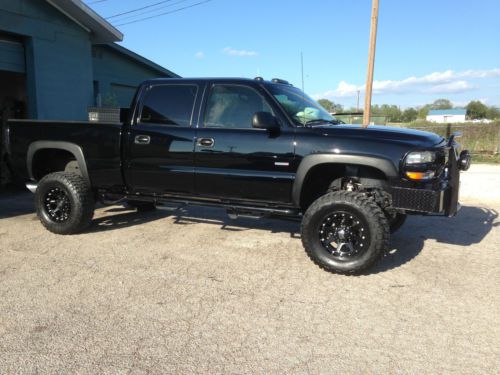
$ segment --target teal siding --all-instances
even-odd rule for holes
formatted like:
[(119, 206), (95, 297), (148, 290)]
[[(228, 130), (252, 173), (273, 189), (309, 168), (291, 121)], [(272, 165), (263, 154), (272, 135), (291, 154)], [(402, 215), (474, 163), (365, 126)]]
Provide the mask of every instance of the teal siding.
[[(97, 104), (96, 96), (99, 92), (103, 105), (106, 101), (115, 106), (128, 106), (137, 86), (144, 80), (156, 77), (166, 77), (174, 74), (129, 51), (117, 46), (101, 45), (92, 46), (91, 33), (60, 12), (47, 1), (37, 0), (0, 0), (0, 70), (26, 74), (28, 117), (34, 119), (83, 120), (87, 119), (87, 107)], [(5, 39), (11, 39), (20, 43), (1, 42)]]
[(93, 48), (93, 61), (94, 81), (98, 82), (99, 91), (103, 104), (109, 104), (109, 102), (115, 100), (117, 105), (121, 107), (128, 107), (133, 97), (136, 88), (143, 80), (159, 77), (168, 77), (168, 75), (139, 62), (125, 55), (106, 45), (95, 45)]
[(111, 91), (116, 99), (118, 106), (123, 107), (129, 107), (136, 90), (137, 86), (131, 86), (112, 83), (110, 87)]
[(85, 120), (87, 116), (87, 108), (92, 102), (92, 73), (90, 44), (86, 41), (66, 34), (58, 34), (57, 42), (38, 39), (31, 39), (27, 45), (27, 50), (30, 50), (31, 61), (36, 63), (29, 65), (28, 75), (37, 79), (28, 81), (30, 87), (30, 82), (33, 87), (29, 88), (29, 96), (37, 102), (37, 110), (36, 117), (40, 119), (52, 119)]
[(88, 32), (65, 16), (45, 1), (29, 0), (0, 0), (0, 31), (15, 34), (23, 40), (25, 45), (28, 98), (28, 114), (30, 118), (47, 119), (83, 120), (87, 118), (86, 109), (88, 105), (92, 104), (92, 65), (90, 36)]

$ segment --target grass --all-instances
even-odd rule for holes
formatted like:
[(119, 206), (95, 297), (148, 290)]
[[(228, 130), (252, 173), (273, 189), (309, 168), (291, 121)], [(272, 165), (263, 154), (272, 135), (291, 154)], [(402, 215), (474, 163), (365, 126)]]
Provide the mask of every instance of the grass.
[(478, 153), (480, 154), (473, 154), (472, 161), (474, 163), (485, 163), (496, 164), (500, 164), (500, 154), (482, 154)]
[(390, 126), (396, 126), (428, 131), (447, 137), (448, 133), (461, 132), (462, 136), (458, 140), (463, 149), (469, 150), (473, 155), (473, 160), (477, 162), (500, 163), (500, 122), (496, 122), (488, 124), (472, 123), (446, 124), (438, 124), (420, 121), (407, 124), (387, 124)]

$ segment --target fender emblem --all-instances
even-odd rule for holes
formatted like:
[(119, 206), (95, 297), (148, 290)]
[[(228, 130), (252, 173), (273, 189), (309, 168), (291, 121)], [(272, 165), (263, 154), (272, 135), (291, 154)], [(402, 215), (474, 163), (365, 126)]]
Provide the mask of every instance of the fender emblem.
[(275, 162), (275, 164), (274, 162), (275, 166), (289, 166), (289, 162)]

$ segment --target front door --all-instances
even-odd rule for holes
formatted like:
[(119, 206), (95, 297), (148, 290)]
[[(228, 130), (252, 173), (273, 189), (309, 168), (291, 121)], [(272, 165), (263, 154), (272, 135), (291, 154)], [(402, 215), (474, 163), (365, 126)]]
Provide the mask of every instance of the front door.
[(171, 193), (192, 194), (194, 189), (194, 144), (195, 130), (192, 126), (194, 109), (200, 88), (195, 84), (166, 84), (162, 83), (145, 88), (139, 115), (136, 122), (132, 124), (129, 130), (126, 147), (128, 147), (125, 170), (126, 180), (132, 191), (144, 193)]
[(200, 195), (245, 200), (267, 201), (289, 203), (294, 177), (294, 135), (293, 128), (285, 127), (273, 132), (263, 129), (252, 128), (252, 118), (255, 113), (263, 111), (273, 113), (272, 107), (259, 89), (244, 85), (228, 84), (213, 84), (209, 89), (207, 103), (200, 119), (196, 135), (195, 154), (195, 192)]

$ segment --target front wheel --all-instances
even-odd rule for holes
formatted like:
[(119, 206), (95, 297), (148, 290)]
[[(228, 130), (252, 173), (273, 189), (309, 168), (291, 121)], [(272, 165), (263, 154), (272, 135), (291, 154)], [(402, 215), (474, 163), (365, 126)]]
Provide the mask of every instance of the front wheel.
[(35, 195), (35, 201), (37, 216), (46, 229), (54, 233), (66, 235), (80, 232), (90, 224), (94, 213), (95, 203), (93, 194), (91, 189), (87, 182), (80, 176), (73, 173), (63, 172), (57, 172), (44, 176), (39, 183)]
[(301, 234), (303, 245), (308, 256), (319, 266), (327, 271), (344, 274), (357, 274), (373, 266), (383, 255), (388, 245), (389, 237), (389, 225), (387, 219), (382, 210), (376, 203), (361, 193), (342, 191), (326, 194), (315, 201), (307, 210), (302, 221)]

